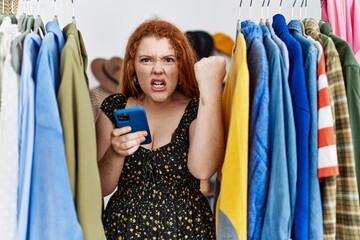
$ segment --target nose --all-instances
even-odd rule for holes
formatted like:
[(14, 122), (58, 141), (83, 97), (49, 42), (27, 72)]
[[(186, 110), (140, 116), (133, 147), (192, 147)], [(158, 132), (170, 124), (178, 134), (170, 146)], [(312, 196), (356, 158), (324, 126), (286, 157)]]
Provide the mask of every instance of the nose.
[(160, 74), (164, 73), (163, 65), (162, 64), (161, 60), (155, 60), (154, 63), (152, 71), (157, 74)]

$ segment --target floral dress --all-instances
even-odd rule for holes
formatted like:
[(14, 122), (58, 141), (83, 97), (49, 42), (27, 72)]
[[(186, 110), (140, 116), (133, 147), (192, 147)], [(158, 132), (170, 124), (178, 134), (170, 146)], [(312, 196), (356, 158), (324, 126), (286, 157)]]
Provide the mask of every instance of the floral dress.
[[(179, 124), (173, 134), (169, 143), (156, 149), (150, 150), (141, 146), (133, 155), (126, 157), (120, 177), (117, 190), (111, 197), (103, 214), (103, 222), (107, 239), (208, 239), (215, 239), (215, 222), (213, 214), (206, 198), (200, 191), (200, 181), (192, 176), (187, 167), (187, 163), (189, 144), (189, 124), (196, 118), (199, 101), (194, 97), (188, 104)], [(101, 108), (114, 124), (115, 122), (113, 115), (114, 111), (126, 107), (127, 97), (121, 94), (115, 94), (106, 98), (102, 104)]]

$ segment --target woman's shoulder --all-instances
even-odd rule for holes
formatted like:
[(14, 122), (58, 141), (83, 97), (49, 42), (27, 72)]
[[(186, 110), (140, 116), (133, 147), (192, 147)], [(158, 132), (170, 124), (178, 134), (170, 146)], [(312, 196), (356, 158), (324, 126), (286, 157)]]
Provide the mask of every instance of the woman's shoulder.
[(127, 96), (121, 93), (118, 93), (110, 95), (109, 96), (105, 98), (100, 107), (103, 112), (114, 122), (113, 115), (113, 114), (116, 110), (125, 108), (128, 98)]

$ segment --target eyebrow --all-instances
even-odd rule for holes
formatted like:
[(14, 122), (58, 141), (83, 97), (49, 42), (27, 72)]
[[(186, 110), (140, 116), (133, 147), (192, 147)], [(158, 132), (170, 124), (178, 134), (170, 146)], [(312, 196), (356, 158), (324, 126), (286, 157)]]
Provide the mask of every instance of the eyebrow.
[[(158, 58), (160, 58), (160, 59), (169, 57), (173, 57), (176, 58), (176, 55), (172, 54), (168, 54), (164, 55)], [(138, 58), (145, 57), (155, 58), (154, 57), (154, 56), (146, 54), (142, 54), (138, 56)]]

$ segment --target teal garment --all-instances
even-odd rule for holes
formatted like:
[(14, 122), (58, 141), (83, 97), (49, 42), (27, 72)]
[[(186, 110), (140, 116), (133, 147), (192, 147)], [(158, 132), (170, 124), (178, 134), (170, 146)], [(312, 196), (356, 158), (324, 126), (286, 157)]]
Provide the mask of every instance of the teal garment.
[(288, 25), (288, 28), (293, 37), (300, 43), (303, 55), (303, 64), (307, 89), (307, 94), (309, 99), (310, 113), (310, 127), (309, 150), (309, 194), (309, 239), (312, 240), (323, 239), (323, 229), (322, 208), (320, 188), (318, 177), (318, 108), (317, 93), (318, 95), (317, 86), (317, 65), (318, 51), (311, 40), (304, 37), (302, 33), (302, 23), (298, 20), (291, 20)]
[[(357, 146), (360, 146), (360, 82), (360, 67), (355, 57), (349, 44), (345, 41), (334, 34), (333, 33), (329, 24), (330, 23), (323, 23), (320, 28), (320, 32), (330, 37), (334, 43), (339, 55), (340, 60), (342, 68), (346, 92), (351, 128), (352, 137), (354, 149), (354, 155), (356, 174), (358, 189), (360, 189), (360, 148)], [(360, 190), (359, 193), (359, 199), (360, 197)]]

